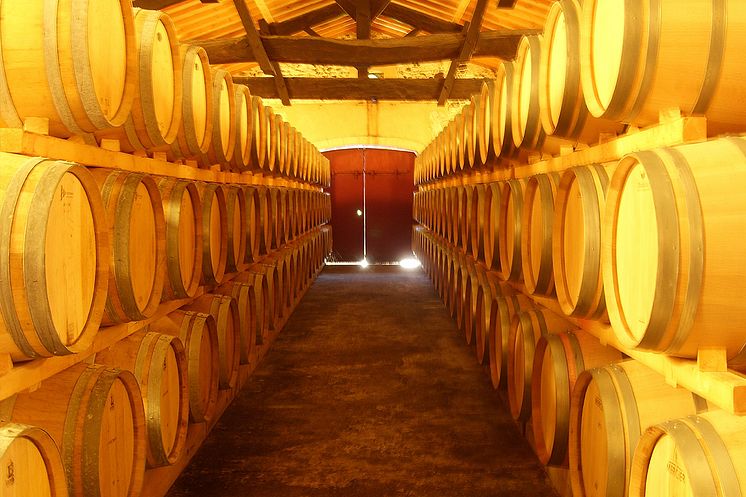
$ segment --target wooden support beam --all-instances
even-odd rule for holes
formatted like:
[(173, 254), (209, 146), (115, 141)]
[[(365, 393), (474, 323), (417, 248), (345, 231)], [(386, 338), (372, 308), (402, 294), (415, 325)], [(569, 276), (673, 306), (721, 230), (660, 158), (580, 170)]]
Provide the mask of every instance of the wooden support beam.
[(389, 3), (383, 10), (380, 15), (392, 18), (428, 33), (461, 33), (464, 27), (460, 24), (449, 22), (423, 13), (395, 3)]
[(497, 8), (514, 8), (516, 3), (517, 3), (517, 0), (497, 0)]
[(375, 20), (391, 2), (391, 0), (374, 0), (374, 4), (373, 2), (370, 9), (371, 11), (371, 21)]
[[(355, 0), (356, 14), (356, 38), (359, 40), (366, 40), (370, 39), (371, 27), (371, 11), (370, 0)], [(358, 78), (368, 78), (368, 65), (360, 65), (362, 66), (357, 66)]]
[[(361, 40), (346, 40), (306, 37), (270, 36), (260, 38), (270, 59), (280, 62), (355, 66), (362, 65), (385, 65), (453, 59), (458, 56), (464, 43), (464, 34), (444, 33), (425, 36), (389, 39)], [(538, 30), (502, 30), (482, 32), (479, 36), (473, 56), (495, 57), (508, 60), (513, 60), (521, 36), (525, 34), (537, 34)], [(205, 48), (212, 64), (258, 61), (245, 38), (217, 40), (193, 40), (188, 42)]]
[(457, 69), (459, 65), (466, 62), (470, 59), (476, 48), (480, 36), (480, 32), (485, 10), (487, 5), (487, 0), (478, 0), (474, 10), (471, 21), (466, 28), (466, 35), (458, 57), (452, 60), (446, 77), (443, 83), (441, 93), (438, 100), (438, 104), (442, 106), (449, 98), (455, 79)]
[(274, 23), (270, 25), (275, 34), (282, 36), (290, 35), (304, 31), (307, 27), (311, 27), (321, 23), (326, 22), (339, 17), (345, 14), (344, 10), (336, 3), (309, 12), (282, 22)]
[[(347, 78), (286, 78), (286, 84), (291, 99), (336, 100), (388, 100), (433, 101), (437, 100), (441, 89), (441, 81), (436, 79), (369, 79)], [(278, 98), (277, 90), (269, 77), (252, 78), (236, 76), (234, 80), (249, 87), (252, 94), (266, 98)], [(466, 99), (479, 92), (485, 79), (459, 79), (454, 82), (450, 98), (459, 99)]]
[(308, 26), (304, 28), (304, 32), (305, 32), (311, 36), (318, 37), (320, 37), (320, 35), (309, 26)]
[[(159, 10), (182, 2), (185, 0), (133, 0), (133, 6), (139, 8), (151, 10)], [(215, 3), (219, 3), (218, 0), (199, 0), (204, 4)]]
[(260, 36), (255, 26), (249, 10), (245, 3), (245, 0), (233, 0), (234, 4), (246, 33), (246, 39), (257, 62), (265, 74), (272, 75), (278, 94), (284, 105), (290, 105), (290, 102), (287, 89), (278, 63), (270, 61)]
[(418, 35), (421, 30), (418, 28), (414, 28), (406, 34), (405, 37), (412, 37)]
[(339, 5), (347, 14), (349, 16), (354, 20), (356, 19), (356, 8), (355, 4), (353, 0), (335, 0), (335, 3)]

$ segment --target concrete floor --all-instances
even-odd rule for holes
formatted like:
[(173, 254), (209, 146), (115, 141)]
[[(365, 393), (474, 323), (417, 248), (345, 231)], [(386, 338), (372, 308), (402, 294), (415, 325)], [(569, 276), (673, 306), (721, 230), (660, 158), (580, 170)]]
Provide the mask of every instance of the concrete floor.
[(389, 267), (334, 267), (327, 267), (296, 310), (253, 377), (216, 426), (209, 438), (167, 496), (347, 497), (555, 496), (546, 474), (513, 423), (506, 406), (502, 404), (423, 272)]

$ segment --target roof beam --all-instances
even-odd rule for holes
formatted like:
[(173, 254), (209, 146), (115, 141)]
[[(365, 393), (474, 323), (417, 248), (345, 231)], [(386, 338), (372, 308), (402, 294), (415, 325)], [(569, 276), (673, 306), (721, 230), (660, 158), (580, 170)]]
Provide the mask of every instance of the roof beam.
[(466, 29), (466, 35), (462, 46), (458, 56), (451, 61), (448, 73), (443, 82), (441, 93), (438, 100), (438, 104), (442, 106), (448, 99), (454, 83), (457, 69), (459, 65), (468, 61), (474, 52), (480, 36), (480, 32), (485, 10), (487, 5), (487, 0), (478, 0), (474, 10), (471, 21)]
[(345, 14), (344, 10), (336, 3), (306, 13), (285, 21), (271, 24), (270, 26), (276, 34), (281, 36), (286, 35), (290, 35), (304, 31), (307, 27), (311, 27), (321, 23), (329, 21)]
[[(356, 14), (356, 38), (359, 40), (366, 40), (370, 39), (372, 18), (371, 17), (371, 11), (370, 0), (355, 0)], [(368, 65), (362, 65), (357, 67), (358, 74), (358, 78), (368, 78)]]
[(356, 8), (355, 3), (351, 0), (335, 0), (335, 3), (339, 5), (347, 14), (350, 17), (354, 20), (356, 17)]
[(277, 91), (284, 105), (290, 105), (290, 102), (286, 86), (278, 63), (270, 61), (260, 36), (255, 26), (249, 10), (244, 0), (233, 0), (234, 4), (246, 33), (246, 39), (255, 58), (264, 73), (273, 76)]
[(391, 2), (391, 0), (377, 0), (375, 4), (371, 5), (371, 21), (375, 20), (382, 12)]
[[(133, 6), (135, 7), (152, 10), (159, 10), (182, 2), (184, 0), (133, 0)], [(218, 0), (201, 0), (201, 3), (218, 3)]]
[(429, 33), (460, 33), (463, 29), (462, 25), (446, 21), (403, 6), (399, 4), (391, 3), (382, 10), (381, 15), (395, 19), (416, 28)]
[[(274, 36), (261, 37), (266, 52), (272, 60), (280, 62), (337, 65), (347, 66), (368, 65), (384, 65), (452, 59), (458, 56), (465, 38), (462, 34), (444, 33), (403, 38), (367, 40), (345, 40), (325, 38)], [(513, 60), (521, 34), (537, 34), (538, 30), (500, 30), (480, 32), (473, 56), (497, 57), (508, 60)], [(219, 40), (193, 40), (188, 43), (204, 47), (211, 62), (216, 64), (225, 63), (252, 62), (257, 60), (245, 37)]]
[[(302, 99), (325, 100), (391, 100), (436, 101), (440, 93), (440, 80), (434, 79), (374, 79), (342, 78), (287, 78), (286, 82), (290, 97), (295, 100)], [(278, 98), (277, 91), (270, 78), (263, 77), (257, 78), (242, 77), (236, 76), (234, 80), (249, 87), (252, 94), (266, 98)], [(485, 79), (457, 79), (451, 91), (451, 99), (466, 99), (480, 91)]]
[(497, 0), (497, 8), (514, 8), (517, 2), (517, 0)]

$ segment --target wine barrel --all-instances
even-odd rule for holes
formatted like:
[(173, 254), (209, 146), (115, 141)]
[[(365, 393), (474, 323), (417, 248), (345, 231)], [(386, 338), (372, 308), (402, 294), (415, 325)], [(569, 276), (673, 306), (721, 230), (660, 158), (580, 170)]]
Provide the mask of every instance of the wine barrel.
[[(0, 126), (21, 128), (26, 117), (49, 118), (50, 134), (61, 137), (93, 132), (123, 125), (132, 110), (138, 68), (134, 21), (131, 1), (125, 0), (79, 4), (65, 3), (60, 5), (41, 0), (4, 5), (0, 29), (0, 45), (2, 49), (0, 60)], [(105, 23), (90, 19), (106, 19)]]
[[(157, 10), (134, 9), (138, 52), (138, 74), (136, 95), (130, 117), (118, 133), (122, 149), (127, 151), (140, 150), (168, 150), (175, 140), (182, 122), (182, 100), (183, 96), (182, 73), (182, 62), (175, 25), (169, 16)], [(108, 132), (101, 136), (109, 136)]]
[(265, 164), (267, 152), (267, 121), (265, 113), (265, 107), (260, 97), (251, 95), (252, 145), (250, 149), (251, 153), (251, 161), (254, 169), (265, 169)]
[(111, 253), (110, 236), (103, 203), (96, 183), (89, 170), (77, 164), (0, 153), (0, 191), (2, 223), (0, 233), (0, 352), (10, 354), (14, 361), (81, 352), (92, 344), (103, 315), (108, 282)]
[(7, 469), (4, 479), (3, 495), (12, 496), (56, 497), (68, 497), (68, 493), (65, 472), (59, 451), (53, 439), (43, 430), (36, 427), (14, 423), (5, 423), (0, 426), (0, 467)]
[(511, 115), (512, 136), (515, 147), (534, 150), (541, 150), (545, 144), (546, 136), (541, 125), (539, 114), (539, 72), (541, 57), (542, 35), (523, 35), (518, 45), (514, 62), (515, 76), (513, 80)]
[(489, 326), (487, 330), (487, 349), (489, 360), (491, 382), (495, 390), (506, 383), (508, 376), (509, 353), (510, 349), (509, 342), (511, 335), (511, 325), (515, 316), (522, 312), (530, 310), (536, 307), (532, 300), (521, 294), (509, 294), (504, 290), (505, 295), (495, 297), (496, 292), (493, 292), (493, 300), (490, 306), (489, 315)]
[(515, 101), (513, 96), (516, 74), (513, 62), (504, 61), (498, 65), (496, 70), (492, 98), (492, 106), (491, 110), (492, 120), (492, 140), (494, 152), (496, 159), (504, 159), (514, 154), (515, 148), (513, 136), (513, 126), (511, 121), (513, 112), (511, 108)]
[(605, 224), (608, 238), (603, 251), (603, 269), (610, 272), (604, 279), (609, 298), (609, 314), (619, 340), (627, 346), (660, 351), (679, 356), (696, 357), (699, 348), (724, 348), (733, 363), (743, 367), (744, 355), (746, 312), (736, 296), (746, 291), (740, 253), (732, 237), (745, 226), (746, 203), (736, 187), (746, 172), (746, 141), (742, 138), (727, 138), (698, 144), (633, 154), (620, 161), (610, 186)]
[(585, 332), (579, 331), (542, 336), (536, 345), (532, 373), (531, 398), (531, 416), (535, 450), (542, 464), (567, 467), (568, 462), (570, 397), (578, 376), (584, 370), (602, 366), (622, 359), (622, 354), (613, 348), (604, 346), (594, 337)]
[[(708, 132), (743, 131), (746, 120), (746, 89), (741, 78), (746, 71), (746, 62), (742, 57), (743, 37), (742, 26), (746, 16), (746, 5), (737, 0), (691, 2), (682, 12), (681, 3), (674, 0), (629, 2), (592, 0), (583, 3), (580, 49), (581, 81), (589, 111), (595, 116), (638, 125), (657, 123), (660, 110), (679, 107), (684, 113), (707, 116)], [(682, 81), (682, 73), (688, 76)]]
[(460, 248), (464, 253), (468, 253), (471, 249), (470, 228), (471, 228), (473, 212), (472, 207), (474, 192), (474, 187), (471, 185), (464, 185), (461, 187), (462, 193), (460, 198), (461, 200), (461, 205), (459, 209), (459, 217), (457, 221), (460, 229)]
[(679, 495), (712, 495), (718, 497), (743, 494), (745, 476), (742, 462), (746, 455), (741, 441), (746, 425), (743, 418), (721, 411), (713, 411), (657, 424), (645, 431), (640, 440), (634, 456), (630, 478), (630, 497), (643, 497), (648, 496), (671, 497)]
[(470, 99), (468, 104), (465, 105), (462, 110), (462, 114), (464, 119), (463, 129), (464, 151), (464, 157), (465, 167), (473, 168), (475, 164), (476, 148), (476, 137), (474, 125), (474, 114), (476, 110), (474, 100)]
[(547, 310), (534, 309), (520, 312), (512, 319), (507, 346), (507, 383), (508, 397), (511, 414), (515, 420), (528, 421), (530, 417), (532, 404), (531, 395), (532, 373), (536, 346), (542, 336), (561, 333), (576, 329), (574, 325), (563, 318)]
[(236, 387), (238, 378), (241, 351), (240, 340), (240, 333), (241, 325), (239, 309), (234, 298), (226, 295), (212, 294), (205, 294), (183, 308), (185, 310), (208, 314), (214, 318), (216, 326), (217, 334), (219, 365), (219, 387), (224, 390)]
[(551, 5), (545, 24), (541, 50), (538, 89), (540, 119), (544, 132), (548, 135), (569, 139), (574, 142), (596, 144), (602, 134), (617, 134), (623, 130), (623, 124), (591, 116), (586, 106), (580, 82), (581, 72), (579, 57), (580, 47), (580, 24), (581, 8), (579, 0), (560, 0)]
[(475, 259), (484, 259), (484, 250), (485, 212), (486, 201), (487, 199), (486, 186), (482, 184), (473, 186), (473, 191), (471, 203), (468, 207), (470, 213), (469, 218), (469, 234), (471, 254)]
[[(278, 125), (278, 121), (272, 108), (265, 105), (266, 129), (265, 137), (266, 141), (266, 151), (265, 172), (274, 173), (277, 166), (278, 158), (278, 138), (279, 132)], [(281, 123), (281, 117), (279, 121)]]
[(209, 68), (209, 61), (205, 50), (201, 47), (193, 45), (181, 45), (182, 69), (181, 79), (183, 96), (182, 101), (182, 120), (175, 140), (171, 148), (171, 159), (195, 159), (207, 153), (212, 137), (213, 116), (212, 73)]
[(496, 271), (500, 270), (499, 249), (500, 213), (500, 207), (502, 203), (502, 183), (494, 182), (485, 185), (484, 216), (484, 232), (483, 236), (484, 244), (484, 260), (487, 268)]
[(253, 306), (255, 310), (253, 315), (255, 344), (260, 345), (267, 343), (269, 336), (270, 312), (271, 308), (269, 304), (270, 300), (269, 284), (265, 274), (258, 265), (253, 265), (245, 271), (241, 273), (236, 277), (236, 281), (244, 283), (252, 286), (253, 290), (250, 294), (254, 300)]
[(289, 124), (283, 120), (281, 115), (277, 114), (275, 116), (277, 131), (277, 156), (276, 173), (284, 176), (287, 174), (288, 160), (288, 150), (287, 145), (288, 135), (287, 137)]
[(235, 98), (235, 133), (236, 133), (233, 157), (231, 162), (234, 168), (241, 172), (245, 171), (251, 168), (251, 158), (253, 139), (253, 127), (252, 104), (251, 95), (249, 89), (244, 85), (234, 84)]
[(226, 199), (223, 187), (219, 184), (209, 183), (198, 183), (202, 205), (202, 267), (201, 282), (205, 285), (215, 285), (220, 283), (224, 277), (226, 271), (228, 246), (228, 225)]
[(165, 225), (166, 253), (166, 276), (162, 296), (163, 300), (190, 298), (195, 295), (199, 286), (202, 267), (202, 213), (199, 194), (196, 184), (192, 182), (170, 178), (162, 178), (157, 182), (162, 197)]
[(254, 187), (245, 186), (244, 191), (246, 210), (246, 238), (245, 263), (250, 263), (258, 260), (260, 255), (261, 221), (261, 214), (259, 202), (260, 202), (258, 190)]
[(627, 497), (632, 458), (642, 433), (649, 427), (670, 419), (691, 415), (707, 409), (706, 401), (682, 388), (675, 388), (668, 385), (663, 377), (636, 361), (630, 360), (601, 368), (586, 370), (578, 376), (571, 400), (569, 459), (571, 485), (574, 496), (581, 497), (603, 495), (610, 497)]
[[(567, 170), (562, 174), (555, 201), (552, 241), (552, 259), (556, 294), (563, 312), (567, 315), (595, 319), (605, 319), (606, 309), (600, 258), (601, 246), (601, 225), (604, 218), (605, 198), (610, 176), (615, 164), (574, 167)], [(636, 273), (641, 269), (635, 268)]]
[(14, 401), (9, 421), (41, 427), (48, 432), (59, 448), (67, 477), (69, 495), (91, 497), (102, 495), (113, 497), (128, 497), (139, 494), (143, 483), (146, 455), (146, 434), (145, 417), (138, 382), (132, 372), (81, 363), (44, 380), (38, 390), (18, 394)]
[(476, 343), (475, 347), (477, 360), (479, 364), (483, 364), (485, 360), (489, 361), (489, 332), (491, 324), (491, 314), (493, 301), (505, 292), (498, 279), (493, 273), (486, 272), (481, 266), (477, 266), (480, 273), (479, 284), (475, 297), (474, 306), (474, 330), (476, 339)]
[(226, 201), (227, 229), (227, 241), (226, 272), (233, 273), (242, 270), (245, 266), (246, 249), (247, 234), (246, 201), (244, 189), (235, 185), (223, 185)]
[(270, 205), (270, 197), (267, 187), (255, 187), (258, 201), (256, 205), (258, 206), (260, 223), (257, 229), (259, 230), (259, 240), (260, 254), (266, 254), (271, 251), (273, 230), (271, 224), (273, 220)]
[(498, 247), (500, 262), (500, 275), (504, 280), (515, 281), (522, 280), (521, 244), (522, 234), (521, 234), (524, 192), (526, 187), (526, 180), (513, 179), (503, 183), (499, 216), (499, 227), (498, 234), (499, 238)]
[(211, 139), (207, 154), (201, 158), (204, 166), (220, 164), (222, 168), (227, 169), (233, 157), (236, 146), (236, 111), (236, 94), (231, 75), (225, 70), (212, 68), (212, 95), (213, 101), (212, 106), (213, 112), (212, 119), (213, 123)]
[(493, 144), (491, 139), (492, 133), (492, 98), (490, 88), (487, 83), (483, 83), (479, 93), (470, 97), (474, 107), (473, 118), (473, 128), (475, 144), (474, 147), (474, 167), (478, 167), (489, 163), (494, 155)]
[(462, 309), (462, 330), (464, 333), (467, 344), (471, 345), (474, 337), (478, 291), (481, 283), (480, 279), (484, 278), (484, 270), (478, 267), (473, 258), (465, 256), (466, 270), (464, 274), (464, 279), (462, 295), (463, 300)]
[(257, 303), (253, 284), (246, 283), (235, 281), (231, 281), (223, 284), (216, 290), (221, 294), (232, 297), (235, 300), (238, 311), (239, 324), (236, 330), (239, 336), (240, 342), (239, 352), (240, 358), (240, 364), (249, 364), (255, 352), (256, 334)]
[(210, 315), (189, 311), (177, 310), (149, 325), (150, 331), (180, 338), (184, 346), (187, 360), (187, 377), (189, 389), (189, 415), (191, 422), (196, 423), (206, 422), (212, 420), (217, 404), (219, 373), (219, 350), (217, 328), (214, 318)]
[(554, 201), (560, 176), (556, 173), (548, 173), (534, 176), (528, 179), (524, 195), (521, 232), (521, 256), (522, 270), (525, 287), (528, 293), (550, 296), (554, 293), (554, 281), (552, 265), (552, 239), (554, 215)]
[(165, 246), (165, 222), (161, 195), (153, 178), (148, 175), (108, 169), (96, 169), (91, 172), (99, 184), (107, 215), (113, 251), (110, 263), (108, 294), (102, 325), (109, 325), (146, 319), (155, 313), (160, 303), (164, 284)]
[(95, 363), (123, 369), (134, 372), (142, 393), (142, 400), (146, 414), (147, 452), (147, 465), (151, 468), (174, 464), (181, 457), (186, 445), (189, 409), (189, 389), (187, 377), (187, 361), (184, 346), (178, 337), (146, 331), (139, 331), (95, 355)]

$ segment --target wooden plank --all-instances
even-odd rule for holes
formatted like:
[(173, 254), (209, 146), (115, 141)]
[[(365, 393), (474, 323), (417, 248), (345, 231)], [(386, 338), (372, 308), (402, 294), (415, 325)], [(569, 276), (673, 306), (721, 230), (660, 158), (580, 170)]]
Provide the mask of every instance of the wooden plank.
[(95, 146), (77, 143), (53, 137), (28, 133), (20, 129), (0, 128), (0, 151), (25, 155), (45, 157), (55, 160), (75, 162), (83, 165), (113, 169), (201, 181), (231, 183), (250, 185), (283, 186), (319, 191), (318, 187), (303, 182), (257, 173), (237, 173), (197, 168), (104, 149)]
[(295, 34), (315, 25), (335, 19), (345, 14), (344, 10), (336, 3), (312, 11), (282, 22), (274, 23), (270, 25), (276, 34), (283, 36)]
[(254, 60), (257, 61), (260, 67), (265, 74), (275, 76), (274, 69), (266, 52), (259, 34), (254, 24), (252, 17), (244, 0), (233, 0), (234, 5), (239, 15), (246, 34), (246, 40), (254, 56)]
[(276, 87), (278, 95), (284, 105), (290, 105), (290, 101), (287, 88), (278, 62), (274, 61), (270, 61), (265, 50), (262, 40), (254, 24), (253, 20), (244, 0), (233, 0), (237, 11), (246, 32), (248, 42), (254, 55), (263, 71), (267, 74), (274, 76), (274, 83)]
[(449, 99), (459, 64), (464, 63), (470, 59), (475, 50), (481, 28), (485, 10), (487, 5), (487, 0), (478, 0), (471, 20), (466, 29), (466, 36), (458, 56), (451, 61), (447, 75), (443, 83), (442, 89), (437, 103), (442, 106)]
[(305, 27), (303, 31), (310, 35), (311, 36), (319, 37), (321, 36), (310, 27)]
[(503, 8), (510, 9), (514, 8), (517, 2), (517, 0), (497, 0), (497, 8)]
[[(370, 39), (371, 29), (371, 11), (370, 0), (355, 0), (356, 14), (356, 38), (359, 40), (366, 40)], [(357, 66), (358, 78), (368, 78), (368, 65), (361, 65)]]
[(370, 9), (371, 13), (371, 21), (375, 20), (391, 2), (391, 0), (374, 0), (374, 4), (373, 2)]
[(430, 16), (419, 11), (404, 6), (399, 4), (391, 3), (384, 8), (380, 15), (392, 18), (429, 33), (460, 33), (463, 29), (463, 25), (451, 22), (445, 21), (436, 17)]
[[(270, 36), (261, 37), (268, 57), (275, 61), (281, 62), (354, 66), (363, 64), (372, 65), (387, 65), (452, 59), (458, 56), (465, 39), (464, 34), (448, 33), (405, 38), (364, 40), (348, 40), (306, 37)], [(509, 60), (513, 60), (521, 36), (525, 34), (537, 34), (538, 30), (499, 30), (480, 33), (473, 56), (495, 57)], [(251, 62), (258, 61), (245, 38), (212, 40), (194, 40), (187, 42), (204, 47), (212, 63), (217, 64)]]
[(405, 37), (412, 37), (418, 35), (421, 30), (418, 28), (414, 28), (406, 34)]
[(356, 17), (356, 8), (355, 4), (353, 0), (335, 0), (335, 3), (341, 7), (347, 14), (350, 17), (354, 20)]
[[(289, 95), (293, 99), (352, 100), (410, 100), (414, 101), (431, 100), (437, 100), (441, 87), (441, 81), (434, 79), (379, 79), (337, 78), (286, 78)], [(234, 80), (249, 87), (252, 94), (266, 98), (277, 98), (276, 90), (270, 78), (250, 78), (236, 76)], [(460, 79), (455, 81), (451, 94), (452, 99), (467, 99), (481, 90), (481, 85), (488, 80), (480, 79)]]

